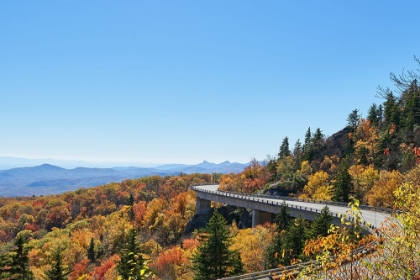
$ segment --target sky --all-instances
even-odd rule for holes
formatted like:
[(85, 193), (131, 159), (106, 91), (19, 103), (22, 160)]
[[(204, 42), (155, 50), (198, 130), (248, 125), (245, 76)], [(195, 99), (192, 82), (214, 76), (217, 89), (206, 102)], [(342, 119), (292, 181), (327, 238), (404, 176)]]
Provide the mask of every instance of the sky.
[(283, 139), (288, 136), (291, 150), (297, 139), (303, 139), (306, 130), (320, 128), (327, 137), (345, 127), (348, 114), (355, 108), (365, 117), (372, 103), (380, 104), (384, 101), (376, 96), (378, 86), (393, 87), (388, 74), (419, 68), (413, 58), (420, 55), (420, 1), (334, 1), (248, 1), (244, 0), (218, 1), (105, 1), (0, 1), (0, 156), (32, 158), (47, 158), (96, 162), (178, 163), (195, 164), (205, 160), (217, 163), (227, 160), (244, 163), (255, 157), (260, 160), (276, 155)]

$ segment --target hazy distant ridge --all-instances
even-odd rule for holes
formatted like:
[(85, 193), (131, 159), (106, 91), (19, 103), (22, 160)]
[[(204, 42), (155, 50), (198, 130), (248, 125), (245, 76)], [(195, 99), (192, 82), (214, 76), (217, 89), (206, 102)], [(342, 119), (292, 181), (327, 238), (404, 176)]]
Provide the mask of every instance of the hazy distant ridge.
[(118, 182), (125, 179), (132, 179), (146, 176), (157, 175), (177, 175), (182, 172), (187, 174), (196, 173), (237, 173), (242, 171), (248, 164), (234, 163), (227, 161), (217, 164), (204, 161), (198, 165), (168, 164), (152, 168), (136, 167), (95, 168), (78, 167), (73, 169), (67, 169), (49, 164), (43, 164), (39, 166), (29, 167), (14, 168), (6, 170), (0, 170), (0, 196), (24, 196), (61, 193), (83, 187), (91, 187), (112, 182)]

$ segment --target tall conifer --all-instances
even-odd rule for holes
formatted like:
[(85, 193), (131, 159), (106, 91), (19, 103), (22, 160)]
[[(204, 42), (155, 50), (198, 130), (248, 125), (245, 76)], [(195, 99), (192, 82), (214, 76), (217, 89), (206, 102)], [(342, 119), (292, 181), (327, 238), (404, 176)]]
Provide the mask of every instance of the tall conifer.
[(200, 236), (200, 244), (196, 252), (192, 257), (193, 269), (195, 272), (194, 280), (212, 280), (229, 276), (242, 273), (243, 267), (239, 253), (239, 252), (230, 250), (229, 247), (231, 244), (231, 238), (228, 227), (226, 225), (226, 220), (215, 210), (212, 216), (203, 232)]

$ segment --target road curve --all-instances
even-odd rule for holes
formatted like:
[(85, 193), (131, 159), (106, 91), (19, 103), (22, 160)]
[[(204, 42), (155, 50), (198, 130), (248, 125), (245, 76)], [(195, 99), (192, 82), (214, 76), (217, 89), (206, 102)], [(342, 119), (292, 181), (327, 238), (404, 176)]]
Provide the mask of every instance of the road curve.
[[(303, 207), (306, 211), (310, 211), (318, 214), (326, 205), (334, 216), (345, 213), (350, 209), (346, 203), (340, 203), (328, 201), (300, 200), (293, 198), (262, 195), (250, 195), (227, 192), (218, 190), (218, 185), (200, 185), (191, 187), (195, 192), (211, 193), (217, 196), (231, 197), (248, 200), (256, 201), (273, 205), (279, 205), (284, 202), (291, 208), (300, 209)], [(319, 263), (315, 259), (304, 263), (300, 263), (282, 268), (278, 268), (225, 278), (220, 280), (246, 280), (244, 279), (254, 280), (258, 279), (263, 280), (280, 279), (281, 275), (286, 275), (289, 273), (295, 274), (306, 267), (313, 266), (319, 266)], [(378, 234), (378, 232), (372, 229), (377, 228), (390, 216), (391, 211), (388, 209), (373, 207), (364, 205), (360, 205), (364, 226), (371, 234)], [(358, 248), (352, 251), (351, 255), (365, 254), (372, 250), (373, 250), (375, 241), (368, 245)], [(370, 223), (369, 227), (365, 222)]]
[[(281, 203), (285, 202), (288, 206), (295, 208), (300, 207), (306, 207), (312, 209), (317, 212), (321, 212), (319, 211), (327, 205), (329, 209), (334, 215), (339, 214), (344, 214), (350, 209), (346, 203), (339, 203), (326, 201), (318, 202), (309, 202), (286, 197), (266, 196), (251, 195), (247, 195), (248, 197), (263, 198), (263, 201), (267, 201), (268, 204), (272, 204), (274, 201), (274, 204)], [(380, 227), (382, 223), (389, 217), (389, 212), (386, 212), (386, 209), (367, 206), (365, 205), (361, 205), (362, 219), (372, 225), (376, 228)], [(201, 185), (192, 187), (197, 191), (210, 192), (217, 194), (224, 195), (230, 192), (218, 191), (218, 185)]]

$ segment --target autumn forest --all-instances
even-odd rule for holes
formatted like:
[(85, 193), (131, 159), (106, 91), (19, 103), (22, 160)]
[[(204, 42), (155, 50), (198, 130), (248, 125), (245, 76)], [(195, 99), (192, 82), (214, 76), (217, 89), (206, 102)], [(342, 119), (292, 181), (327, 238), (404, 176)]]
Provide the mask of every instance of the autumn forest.
[[(420, 164), (420, 88), (418, 71), (405, 71), (400, 75), (390, 74), (395, 88), (378, 88), (378, 104), (372, 104), (367, 113), (354, 109), (343, 122), (343, 128), (327, 138), (321, 128), (310, 128), (302, 132), (302, 138), (292, 145), (285, 136), (274, 155), (262, 161), (253, 159), (248, 167), (238, 174), (180, 174), (176, 176), (152, 176), (87, 188), (52, 196), (0, 198), (0, 279), (68, 279), (73, 280), (158, 279), (213, 279), (274, 268), (314, 259), (320, 260), (327, 279), (420, 279)], [(274, 222), (250, 228), (250, 210), (213, 203), (213, 209), (206, 214), (196, 215), (196, 197), (190, 186), (197, 184), (212, 184), (219, 183), (219, 189), (225, 191), (284, 196), (350, 203), (353, 216), (360, 217), (359, 203), (388, 209), (393, 212), (393, 219), (383, 225), (381, 236), (363, 236), (357, 223), (344, 227), (331, 226), (332, 217), (326, 207), (314, 222), (289, 217), (286, 205), (282, 207)], [(350, 271), (344, 263), (348, 263), (348, 252), (359, 246), (371, 242), (373, 238), (382, 238), (372, 254), (355, 259)], [(298, 277), (312, 279), (325, 276), (307, 270)], [(220, 249), (219, 255), (211, 255), (215, 247)], [(219, 235), (214, 234), (213, 228), (220, 228)], [(220, 263), (217, 269), (211, 266), (216, 262)]]

